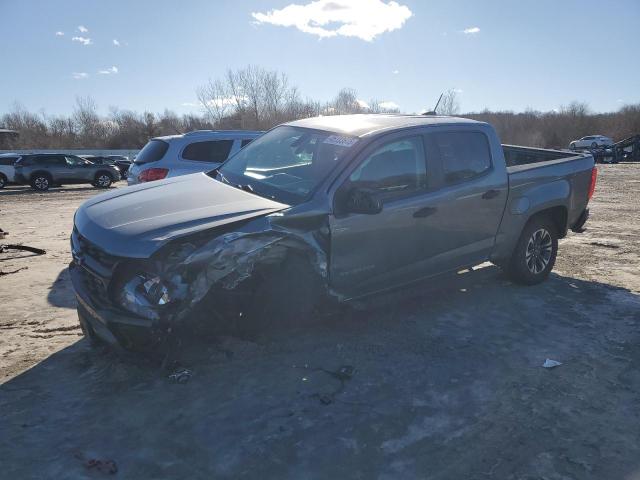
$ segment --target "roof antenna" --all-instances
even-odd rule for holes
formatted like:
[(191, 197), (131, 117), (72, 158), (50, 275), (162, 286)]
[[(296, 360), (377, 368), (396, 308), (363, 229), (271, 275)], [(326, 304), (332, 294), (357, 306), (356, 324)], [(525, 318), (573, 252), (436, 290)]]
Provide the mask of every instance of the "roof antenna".
[(437, 103), (433, 110), (434, 111), (428, 111), (423, 113), (422, 115), (428, 116), (429, 115), (437, 115), (437, 109), (439, 105), (444, 94), (444, 91), (440, 96)]

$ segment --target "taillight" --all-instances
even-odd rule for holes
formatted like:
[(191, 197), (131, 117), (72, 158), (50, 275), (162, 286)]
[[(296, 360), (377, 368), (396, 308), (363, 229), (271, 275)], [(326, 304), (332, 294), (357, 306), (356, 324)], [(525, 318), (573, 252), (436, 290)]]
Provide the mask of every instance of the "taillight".
[(592, 197), (594, 193), (596, 185), (598, 169), (594, 166), (591, 173), (591, 180), (588, 193), (588, 199), (590, 200)]
[(153, 168), (142, 171), (137, 178), (139, 182), (146, 182), (158, 180), (163, 179), (167, 176), (169, 170), (164, 168)]

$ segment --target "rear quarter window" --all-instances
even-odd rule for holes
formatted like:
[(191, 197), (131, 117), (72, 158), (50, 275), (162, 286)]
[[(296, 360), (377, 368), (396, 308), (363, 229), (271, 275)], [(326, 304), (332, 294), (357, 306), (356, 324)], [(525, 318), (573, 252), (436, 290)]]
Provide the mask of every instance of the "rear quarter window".
[(186, 160), (219, 163), (225, 162), (233, 146), (233, 140), (217, 140), (215, 141), (208, 141), (196, 142), (188, 145), (184, 150), (181, 157)]
[(137, 164), (143, 164), (148, 163), (155, 162), (163, 158), (169, 148), (169, 144), (164, 141), (155, 139), (149, 141), (138, 154), (134, 161)]
[(3, 157), (1, 158), (0, 159), (0, 165), (7, 166), (11, 166), (20, 158), (18, 157)]
[(488, 140), (482, 132), (443, 132), (433, 134), (433, 138), (441, 160), (444, 183), (450, 185), (469, 180), (479, 176), (490, 170), (491, 166), (491, 155)]

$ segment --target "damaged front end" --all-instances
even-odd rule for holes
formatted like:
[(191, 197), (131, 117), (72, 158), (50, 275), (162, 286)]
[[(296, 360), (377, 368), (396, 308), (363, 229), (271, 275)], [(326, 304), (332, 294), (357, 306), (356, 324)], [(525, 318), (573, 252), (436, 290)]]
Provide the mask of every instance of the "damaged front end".
[[(71, 269), (72, 277), (79, 301), (80, 320), (86, 333), (131, 349), (160, 349), (171, 339), (195, 328), (221, 332), (234, 321), (244, 321), (243, 310), (251, 304), (256, 285), (260, 282), (268, 282), (270, 273), (279, 268), (288, 256), (295, 254), (303, 257), (323, 285), (327, 286), (327, 261), (328, 229), (325, 224), (327, 215), (304, 215), (300, 217), (287, 217), (279, 212), (243, 223), (201, 232), (174, 240), (164, 245), (148, 259), (114, 259), (111, 265), (101, 265), (107, 276), (101, 277), (98, 269), (92, 269), (92, 259), (75, 252)], [(74, 252), (82, 250), (80, 236), (76, 231), (72, 240)], [(87, 281), (103, 285), (99, 295), (86, 286)]]

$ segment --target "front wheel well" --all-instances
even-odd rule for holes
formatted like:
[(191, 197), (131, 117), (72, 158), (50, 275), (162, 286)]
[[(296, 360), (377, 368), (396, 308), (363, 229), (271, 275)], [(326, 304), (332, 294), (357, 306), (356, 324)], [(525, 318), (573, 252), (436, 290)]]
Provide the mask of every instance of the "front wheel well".
[(536, 219), (542, 217), (549, 218), (557, 229), (558, 238), (563, 238), (566, 236), (567, 230), (568, 212), (566, 207), (562, 206), (556, 206), (539, 211), (530, 217), (527, 224)]
[(32, 173), (30, 177), (30, 180), (33, 180), (39, 176), (42, 176), (52, 179), (52, 175), (48, 172), (44, 171), (36, 171)]

